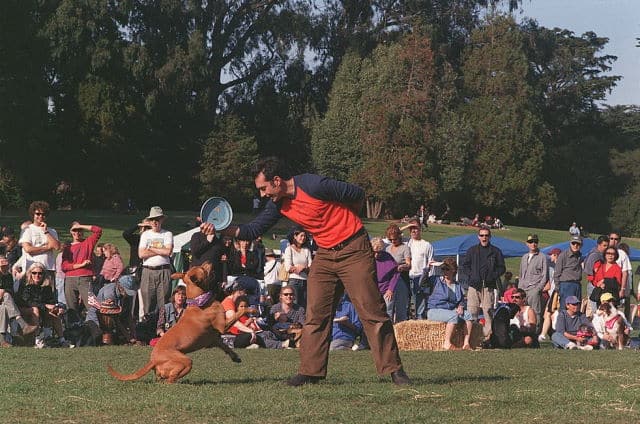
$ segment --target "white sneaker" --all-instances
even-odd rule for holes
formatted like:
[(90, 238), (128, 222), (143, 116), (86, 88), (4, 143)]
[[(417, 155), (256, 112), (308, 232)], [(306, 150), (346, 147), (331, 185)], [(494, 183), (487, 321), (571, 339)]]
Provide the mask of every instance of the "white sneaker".
[(541, 334), (538, 337), (538, 341), (541, 342), (546, 341), (547, 339), (547, 337), (545, 335)]
[(45, 347), (45, 342), (43, 338), (36, 338), (34, 347), (37, 349), (41, 349)]
[(577, 348), (578, 347), (575, 342), (570, 342), (564, 347), (567, 349), (572, 350)]
[(255, 344), (250, 344), (250, 345), (245, 348), (247, 349), (258, 349), (259, 347), (259, 345), (254, 343)]
[(578, 349), (583, 350), (589, 351), (593, 350), (593, 347), (594, 346), (586, 344), (588, 345), (580, 345), (579, 344)]

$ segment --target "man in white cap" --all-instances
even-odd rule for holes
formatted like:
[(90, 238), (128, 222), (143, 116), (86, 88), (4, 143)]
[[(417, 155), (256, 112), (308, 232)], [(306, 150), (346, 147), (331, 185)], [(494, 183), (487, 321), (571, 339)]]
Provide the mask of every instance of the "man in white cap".
[(138, 253), (143, 265), (140, 284), (141, 295), (145, 315), (156, 311), (156, 309), (169, 301), (171, 286), (171, 271), (170, 258), (173, 248), (173, 237), (172, 233), (161, 228), (165, 218), (161, 207), (153, 206), (150, 210), (149, 216), (144, 219), (150, 223), (151, 229), (140, 234), (140, 241), (138, 249)]

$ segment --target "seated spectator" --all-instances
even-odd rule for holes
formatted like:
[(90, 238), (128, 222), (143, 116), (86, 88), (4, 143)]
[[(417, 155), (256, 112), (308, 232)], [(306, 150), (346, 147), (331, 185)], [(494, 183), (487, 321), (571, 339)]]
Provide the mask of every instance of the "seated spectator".
[(332, 329), (332, 339), (330, 345), (330, 350), (345, 350), (352, 349), (358, 336), (361, 335), (363, 329), (362, 324), (354, 307), (346, 293), (344, 293), (337, 307)]
[(167, 331), (176, 324), (188, 306), (186, 303), (187, 298), (185, 285), (181, 285), (176, 286), (171, 295), (171, 301), (165, 304), (159, 311), (157, 326), (157, 330), (156, 330), (158, 337), (151, 340), (150, 345), (154, 347), (160, 337), (164, 336)]
[(618, 311), (613, 303), (614, 297), (609, 293), (604, 293), (601, 297), (599, 306), (593, 317), (592, 323), (596, 333), (600, 340), (600, 347), (604, 349), (611, 348), (622, 350), (628, 341), (630, 333), (632, 329), (625, 316), (623, 311)]
[(371, 240), (371, 245), (373, 250), (376, 264), (378, 288), (385, 302), (388, 316), (393, 319), (394, 303), (394, 294), (396, 286), (400, 277), (395, 259), (389, 253), (385, 251), (385, 245), (381, 238), (376, 237)]
[(102, 278), (102, 284), (119, 281), (124, 269), (124, 264), (117, 248), (114, 244), (108, 243), (104, 243), (103, 248), (104, 260), (100, 274)]
[(503, 286), (505, 290), (502, 297), (503, 302), (510, 303), (514, 303), (512, 299), (512, 295), (516, 292), (517, 288), (517, 284), (511, 280), (513, 276), (512, 272), (506, 271), (503, 277)]
[(20, 311), (13, 298), (13, 278), (9, 270), (9, 262), (4, 256), (0, 256), (0, 347), (10, 347), (9, 337), (10, 331), (10, 321), (14, 318), (22, 330), (22, 334), (26, 335), (30, 334), (40, 328), (36, 325), (30, 325), (23, 319)]
[(512, 348), (525, 347), (539, 347), (538, 341), (536, 335), (536, 329), (537, 321), (535, 312), (530, 306), (526, 304), (526, 292), (521, 289), (517, 289), (511, 296), (512, 302), (516, 304), (519, 308), (519, 310), (510, 322), (512, 330), (513, 343)]
[(480, 217), (478, 213), (476, 213), (471, 223), (472, 226), (476, 227), (480, 225)]
[(427, 219), (427, 223), (432, 224), (436, 223), (437, 222), (437, 218), (435, 214), (430, 214)]
[[(97, 345), (101, 344), (98, 341), (102, 335), (102, 344), (108, 345), (120, 342), (124, 343), (129, 341), (129, 335), (126, 329), (127, 325), (127, 313), (123, 312), (124, 294), (116, 283), (107, 283), (99, 290), (97, 295), (89, 294), (86, 322), (89, 326), (92, 335)], [(117, 340), (112, 340), (115, 333)]]
[(566, 349), (571, 349), (592, 350), (594, 345), (598, 345), (599, 341), (597, 336), (594, 331), (591, 337), (586, 336), (584, 330), (578, 334), (581, 326), (585, 326), (593, 330), (593, 326), (587, 317), (578, 310), (581, 303), (576, 296), (571, 295), (566, 298), (565, 302), (566, 306), (566, 310), (559, 311), (556, 323), (556, 330), (552, 336), (552, 340), (555, 347)]
[(443, 350), (450, 350), (452, 347), (452, 339), (455, 325), (464, 320), (466, 331), (464, 338), (463, 350), (471, 350), (470, 338), (473, 322), (473, 318), (470, 312), (466, 310), (466, 303), (461, 286), (455, 279), (458, 267), (454, 258), (446, 258), (440, 268), (443, 274), (435, 276), (429, 277), (428, 282), (431, 294), (428, 300), (428, 307), (427, 318), (432, 321), (445, 322), (445, 340), (443, 344)]
[[(289, 347), (290, 340), (281, 341), (273, 332), (266, 330), (262, 330), (255, 315), (255, 310), (250, 307), (248, 296), (241, 296), (236, 299), (235, 304), (236, 310), (239, 317), (237, 322), (241, 325), (234, 325), (235, 331), (236, 338), (234, 342), (234, 347), (245, 347), (250, 349), (258, 347), (274, 349), (283, 349)], [(245, 340), (249, 339), (249, 334), (255, 336), (255, 340), (250, 340), (251, 344), (246, 345)]]
[(16, 262), (21, 255), (22, 250), (18, 243), (14, 230), (10, 228), (8, 228), (3, 232), (0, 244), (5, 250), (4, 256), (8, 260), (10, 268)]
[(58, 337), (58, 343), (62, 346), (68, 346), (63, 334), (61, 318), (65, 311), (64, 305), (57, 303), (52, 281), (45, 278), (46, 267), (42, 264), (38, 262), (34, 262), (27, 270), (26, 275), (26, 281), (21, 283), (15, 298), (16, 303), (25, 321), (32, 325), (37, 325), (42, 329), (36, 340), (36, 347), (41, 348), (45, 346), (45, 339), (50, 336), (50, 329), (52, 326)]
[[(301, 330), (305, 320), (305, 309), (301, 306), (295, 303), (295, 292), (290, 286), (284, 286), (279, 294), (279, 303), (274, 304), (271, 308), (269, 314), (269, 323), (273, 331), (283, 340), (290, 339), (289, 335), (292, 329)], [(301, 335), (301, 331), (297, 331), (297, 336)], [(300, 337), (293, 337), (295, 339)]]

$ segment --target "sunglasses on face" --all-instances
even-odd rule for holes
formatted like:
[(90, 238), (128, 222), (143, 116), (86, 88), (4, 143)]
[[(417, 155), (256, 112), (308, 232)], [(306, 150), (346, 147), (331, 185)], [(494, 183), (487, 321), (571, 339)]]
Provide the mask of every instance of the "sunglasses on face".
[(292, 297), (295, 295), (292, 293), (282, 293), (282, 296), (288, 297)]
[(577, 246), (575, 245), (579, 246), (582, 245), (580, 243), (576, 242), (571, 242), (571, 245)]
[(531, 240), (526, 242), (529, 244), (538, 244), (538, 240)]
[(519, 296), (511, 296), (512, 299), (520, 299), (523, 297)]
[(31, 275), (43, 275), (43, 272), (37, 272), (33, 271), (35, 272), (31, 272)]

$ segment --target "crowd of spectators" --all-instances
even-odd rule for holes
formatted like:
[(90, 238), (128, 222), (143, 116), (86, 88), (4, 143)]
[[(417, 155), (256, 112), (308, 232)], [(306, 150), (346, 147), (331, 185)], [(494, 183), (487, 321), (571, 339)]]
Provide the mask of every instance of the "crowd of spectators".
[[(499, 219), (471, 220), (478, 229), (478, 243), (457, 261), (452, 258), (436, 261), (432, 245), (422, 238), (422, 231), (435, 220), (421, 207), (418, 217), (406, 219), (402, 227), (391, 223), (382, 236), (370, 239), (376, 267), (379, 290), (393, 323), (411, 319), (427, 319), (446, 323), (444, 349), (453, 349), (452, 338), (455, 325), (462, 325), (466, 334), (462, 349), (469, 349), (473, 321), (484, 324), (484, 335), (488, 347), (496, 325), (495, 311), (501, 303), (514, 305), (507, 323), (511, 347), (535, 347), (550, 338), (555, 347), (568, 349), (623, 348), (629, 341), (634, 310), (629, 307), (632, 285), (632, 272), (626, 246), (616, 231), (598, 238), (595, 249), (581, 256), (582, 237), (575, 223), (570, 227), (570, 242), (568, 250), (553, 249), (547, 256), (538, 249), (539, 237), (532, 233), (525, 239), (530, 251), (522, 257), (517, 275), (506, 271), (501, 251), (491, 244), (491, 230)], [(173, 234), (162, 227), (166, 217), (160, 207), (154, 205), (145, 219), (122, 233), (131, 248), (129, 266), (125, 266), (116, 245), (99, 243), (102, 228), (73, 221), (69, 227), (70, 242), (61, 243), (57, 232), (47, 225), (48, 203), (36, 200), (29, 207), (30, 220), (23, 223), (19, 237), (10, 229), (4, 229), (0, 246), (0, 343), (4, 348), (12, 345), (55, 346), (94, 345), (118, 343), (153, 344), (179, 320), (187, 306), (185, 288), (171, 281)], [(265, 247), (259, 239), (252, 242), (219, 237), (211, 224), (204, 223), (192, 237), (188, 262), (195, 266), (209, 261), (215, 269), (215, 284), (227, 294), (222, 302), (230, 328), (226, 340), (237, 348), (294, 348), (299, 344), (306, 306), (306, 281), (314, 256), (313, 238), (300, 227), (292, 228), (279, 253)], [(331, 349), (367, 349), (367, 341), (357, 314), (346, 293), (338, 303), (332, 331)], [(584, 275), (588, 282), (584, 300), (581, 283)]]

